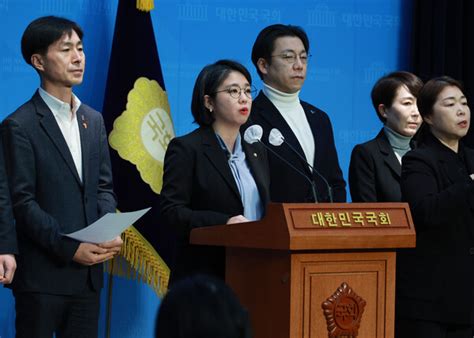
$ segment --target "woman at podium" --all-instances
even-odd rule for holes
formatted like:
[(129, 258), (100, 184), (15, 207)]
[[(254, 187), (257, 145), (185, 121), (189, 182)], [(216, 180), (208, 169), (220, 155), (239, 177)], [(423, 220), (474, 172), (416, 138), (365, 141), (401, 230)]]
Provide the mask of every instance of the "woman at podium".
[(474, 296), (474, 151), (463, 145), (462, 139), (468, 131), (470, 124), (470, 110), (460, 82), (448, 77), (440, 77), (428, 81), (420, 92), (418, 99), (418, 107), (425, 124), (419, 138), (417, 148), (403, 156), (401, 187), (403, 199), (410, 204), (417, 235), (416, 248), (399, 252), (397, 267), (396, 336), (402, 338), (416, 337), (445, 338), (449, 337), (472, 338)]
[(198, 273), (209, 274), (224, 278), (225, 268), (224, 248), (189, 245), (190, 231), (194, 228), (213, 225), (228, 224), (258, 220), (262, 217), (269, 199), (269, 171), (266, 151), (260, 142), (251, 144), (244, 142), (239, 133), (241, 126), (248, 120), (254, 93), (249, 72), (242, 64), (227, 60), (221, 60), (203, 68), (196, 80), (192, 96), (191, 109), (193, 117), (199, 128), (188, 134), (174, 139), (170, 142), (165, 156), (161, 208), (163, 217), (167, 225), (174, 228), (177, 235), (177, 246), (175, 262), (171, 269), (170, 284), (186, 276)]
[(417, 106), (417, 96), (423, 85), (422, 81), (412, 73), (401, 71), (389, 74), (379, 79), (374, 86), (371, 93), (372, 102), (378, 117), (383, 122), (383, 127), (375, 138), (365, 143), (357, 145), (353, 148), (349, 169), (349, 184), (352, 202), (401, 202), (400, 180), (401, 170), (401, 159), (413, 146), (412, 139), (422, 122)]

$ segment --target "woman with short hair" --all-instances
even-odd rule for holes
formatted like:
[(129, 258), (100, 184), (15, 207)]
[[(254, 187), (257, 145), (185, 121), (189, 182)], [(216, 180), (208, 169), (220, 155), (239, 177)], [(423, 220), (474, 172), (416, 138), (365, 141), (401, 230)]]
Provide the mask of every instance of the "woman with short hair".
[(198, 273), (204, 273), (224, 278), (224, 248), (189, 245), (189, 236), (192, 229), (204, 226), (235, 223), (259, 220), (263, 215), (269, 199), (269, 170), (265, 148), (259, 143), (248, 144), (241, 139), (240, 128), (247, 120), (249, 116), (254, 92), (250, 75), (246, 68), (237, 62), (226, 60), (221, 60), (205, 67), (198, 76), (194, 88), (191, 106), (192, 113), (199, 128), (188, 134), (174, 139), (170, 142), (165, 156), (161, 208), (165, 222), (176, 231), (178, 239), (175, 263), (171, 270), (171, 284), (183, 277)]
[(417, 99), (418, 93), (423, 85), (422, 81), (412, 73), (401, 71), (389, 74), (379, 79), (374, 86), (371, 93), (372, 102), (378, 117), (384, 125), (376, 137), (368, 142), (355, 146), (352, 152), (349, 170), (349, 183), (352, 202), (401, 202), (400, 182), (401, 168), (401, 158), (414, 146), (412, 139), (421, 124), (421, 119), (417, 106)]

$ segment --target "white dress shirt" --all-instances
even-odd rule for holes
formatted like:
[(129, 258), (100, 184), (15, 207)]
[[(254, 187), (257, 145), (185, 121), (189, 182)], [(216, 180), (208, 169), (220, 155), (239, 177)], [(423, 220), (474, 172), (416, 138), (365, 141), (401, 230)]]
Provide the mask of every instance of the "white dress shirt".
[(63, 102), (50, 94), (43, 89), (39, 87), (39, 93), (41, 97), (52, 112), (55, 119), (67, 144), (73, 159), (80, 180), (82, 181), (82, 159), (81, 144), (78, 121), (77, 122), (76, 113), (82, 102), (73, 94), (73, 104), (72, 109), (70, 103)]

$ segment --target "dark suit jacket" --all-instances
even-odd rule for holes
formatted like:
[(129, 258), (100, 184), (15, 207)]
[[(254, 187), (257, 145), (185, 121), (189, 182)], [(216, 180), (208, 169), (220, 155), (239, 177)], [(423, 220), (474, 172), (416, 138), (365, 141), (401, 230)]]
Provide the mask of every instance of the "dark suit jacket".
[[(268, 136), (272, 128), (278, 128), (289, 144), (295, 148), (304, 160), (305, 156), (301, 146), (292, 130), (278, 110), (262, 91), (253, 102), (249, 121), (243, 130), (250, 125), (255, 124), (261, 125), (264, 131), (262, 141), (281, 156), (295, 166), (300, 172), (304, 172), (307, 176), (315, 181), (319, 203), (330, 201), (327, 187), (323, 180), (316, 174), (312, 173), (306, 162), (293, 152), (288, 145), (284, 143), (278, 147), (270, 145), (268, 141)], [(346, 202), (345, 182), (339, 164), (335, 146), (332, 125), (326, 113), (305, 102), (301, 101), (315, 140), (315, 153), (313, 166), (328, 182), (332, 188), (334, 202)], [(308, 181), (271, 152), (268, 152), (271, 180), (270, 192), (272, 202), (304, 202), (313, 201), (311, 186)]]
[(474, 173), (474, 150), (460, 146), (459, 152), (464, 158), (464, 162), (460, 160), (460, 156), (442, 144), (430, 133), (422, 143), (403, 157), (401, 185), (403, 199), (409, 202), (417, 234), (417, 249), (401, 250), (397, 258), (397, 316), (450, 323), (467, 324), (472, 323), (471, 315), (474, 305), (473, 295), (474, 289), (474, 204), (474, 183), (468, 175)]
[(37, 292), (67, 295), (78, 294), (86, 289), (89, 280), (95, 290), (102, 286), (102, 265), (84, 266), (71, 261), (80, 243), (61, 235), (83, 228), (108, 212), (115, 212), (116, 200), (113, 191), (110, 161), (106, 134), (101, 114), (82, 104), (77, 112), (82, 150), (83, 182), (81, 182), (66, 142), (52, 113), (37, 92), (31, 99), (3, 121), (4, 147), (19, 245), (18, 267), (12, 286), (15, 292)]
[(0, 254), (17, 254), (17, 242), (12, 211), (11, 207), (10, 196), (4, 162), (2, 139), (0, 134)]
[(352, 200), (354, 202), (401, 202), (400, 180), (401, 172), (401, 165), (394, 152), (383, 129), (382, 129), (375, 138), (365, 143), (357, 145), (353, 148), (349, 169), (349, 184)]
[[(225, 154), (218, 142), (217, 138), (212, 128), (200, 128), (187, 135), (175, 138), (171, 141), (167, 149), (164, 165), (163, 186), (161, 193), (162, 216), (167, 225), (175, 229), (178, 239), (178, 249), (174, 267), (172, 267), (171, 278), (172, 282), (196, 272), (213, 274), (224, 278), (224, 253), (223, 248), (195, 246), (189, 244), (189, 234), (193, 228), (212, 225), (225, 224), (229, 218), (244, 213), (240, 195)], [(259, 191), (264, 207), (269, 201), (269, 179), (267, 158), (265, 150), (261, 144), (248, 144), (242, 140), (243, 150)]]

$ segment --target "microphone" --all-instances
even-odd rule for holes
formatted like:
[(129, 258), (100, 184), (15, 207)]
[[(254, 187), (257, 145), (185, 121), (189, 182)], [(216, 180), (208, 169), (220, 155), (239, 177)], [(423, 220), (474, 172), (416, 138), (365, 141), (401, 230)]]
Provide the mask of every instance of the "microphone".
[(315, 203), (318, 202), (315, 185), (314, 181), (309, 178), (306, 174), (297, 168), (260, 140), (263, 134), (263, 128), (259, 125), (252, 125), (245, 130), (244, 135), (244, 139), (247, 143), (252, 144), (258, 142), (264, 146), (265, 148), (290, 167), (306, 179), (310, 184), (312, 193)]
[(284, 141), (284, 137), (281, 132), (277, 129), (276, 128), (272, 128), (269, 134), (269, 143), (275, 146), (280, 146)]
[(279, 146), (284, 143), (305, 163), (306, 163), (311, 170), (318, 176), (322, 179), (326, 186), (328, 191), (329, 199), (332, 204), (333, 198), (332, 188), (329, 184), (325, 177), (316, 170), (312, 165), (308, 163), (306, 158), (301, 155), (289, 142), (287, 142), (281, 132), (276, 128), (272, 128), (269, 135), (269, 143), (274, 146)]
[(263, 135), (263, 128), (259, 125), (255, 124), (247, 128), (244, 133), (244, 139), (247, 143), (252, 144), (256, 142), (261, 142), (261, 139)]

